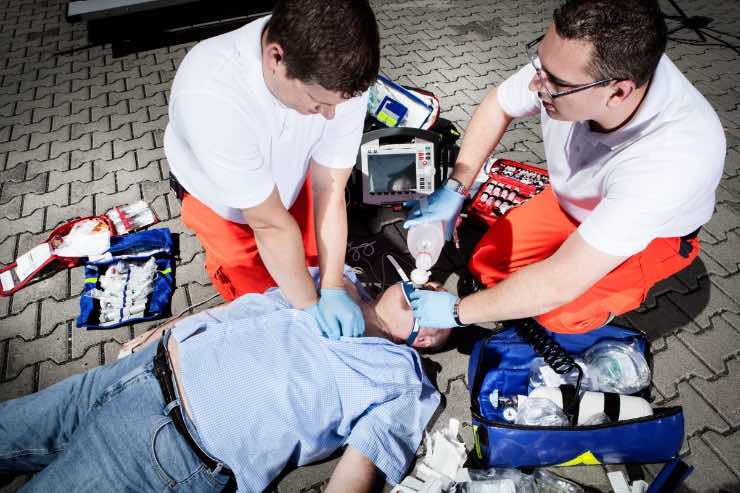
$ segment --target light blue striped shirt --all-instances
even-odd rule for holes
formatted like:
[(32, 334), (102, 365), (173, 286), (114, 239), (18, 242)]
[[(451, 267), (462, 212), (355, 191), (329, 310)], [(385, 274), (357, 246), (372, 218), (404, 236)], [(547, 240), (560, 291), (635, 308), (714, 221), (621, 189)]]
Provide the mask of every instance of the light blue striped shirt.
[(345, 444), (349, 444), (369, 458), (386, 476), (390, 483), (400, 482), (421, 440), (423, 432), (440, 401), (439, 395), (422, 371), (420, 359), (415, 350), (378, 338), (343, 338), (333, 341), (323, 337), (312, 317), (299, 310), (292, 309), (279, 290), (274, 289), (262, 294), (249, 294), (239, 298), (223, 309), (206, 311), (179, 322), (171, 333), (180, 344), (181, 383), (189, 403), (194, 424), (207, 451), (228, 465), (234, 471), (240, 491), (262, 491), (288, 463), (304, 465), (326, 457)]

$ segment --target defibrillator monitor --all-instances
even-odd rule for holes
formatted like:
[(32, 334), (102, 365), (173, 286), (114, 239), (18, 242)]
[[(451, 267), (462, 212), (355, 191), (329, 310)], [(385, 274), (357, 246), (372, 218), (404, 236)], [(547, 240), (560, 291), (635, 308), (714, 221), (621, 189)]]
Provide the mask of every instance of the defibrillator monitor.
[(433, 143), (416, 138), (413, 142), (398, 144), (391, 144), (381, 145), (377, 139), (361, 145), (360, 152), (362, 177), (363, 203), (373, 205), (391, 204), (411, 200), (417, 200), (433, 192), (435, 185), (435, 155)]

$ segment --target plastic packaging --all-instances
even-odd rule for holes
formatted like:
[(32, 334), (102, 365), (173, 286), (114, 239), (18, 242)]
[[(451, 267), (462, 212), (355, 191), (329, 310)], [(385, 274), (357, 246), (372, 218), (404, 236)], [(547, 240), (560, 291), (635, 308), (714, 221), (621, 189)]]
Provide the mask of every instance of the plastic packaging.
[(537, 491), (533, 476), (525, 474), (516, 469), (504, 468), (489, 468), (491, 469), (480, 470), (470, 469), (468, 472), (470, 480), (458, 484), (457, 492), (462, 493), (536, 493)]
[(106, 223), (96, 218), (92, 218), (75, 223), (67, 234), (57, 241), (52, 244), (52, 247), (54, 255), (65, 257), (85, 257), (99, 255), (107, 251), (110, 246), (110, 231)]
[[(584, 374), (581, 384), (581, 389), (599, 392), (612, 392), (622, 394), (635, 394), (649, 385), (651, 377), (650, 370), (644, 355), (639, 351), (635, 344), (627, 344), (611, 340), (607, 340), (596, 344), (585, 352), (581, 358), (574, 358), (575, 362), (583, 369)], [(573, 371), (564, 375), (557, 374), (544, 362), (543, 358), (539, 357), (533, 360), (530, 367), (529, 390), (541, 387), (557, 387), (563, 384), (575, 385), (577, 378), (577, 372)]]
[[(531, 396), (524, 399), (519, 399), (519, 405), (515, 421), (518, 425), (541, 426), (568, 426), (570, 423), (562, 408), (562, 397), (560, 405), (550, 399), (536, 396)], [(554, 390), (543, 387), (540, 389)]]
[(545, 469), (537, 469), (533, 475), (535, 483), (538, 493), (583, 493), (584, 491), (582, 487), (577, 484), (567, 480)]
[[(605, 415), (605, 393), (587, 391), (582, 393), (575, 422), (576, 426), (583, 426), (591, 424), (600, 424), (609, 420), (604, 421)], [(619, 395), (618, 422), (652, 415), (652, 408), (646, 400), (639, 397)], [(548, 401), (556, 405), (562, 413), (563, 403), (562, 391), (558, 388), (540, 387), (531, 392), (525, 403), (530, 406), (534, 405), (528, 402), (532, 400), (541, 401)], [(532, 409), (526, 419), (536, 419), (538, 414)], [(544, 420), (551, 411), (548, 406), (547, 411), (541, 411)], [(517, 424), (535, 424), (533, 423), (519, 423), (519, 413), (517, 419)], [(521, 404), (518, 413), (523, 412)]]
[[(558, 387), (564, 384), (576, 385), (578, 373), (575, 368), (568, 373), (562, 375), (557, 373), (546, 363), (542, 357), (537, 357), (532, 360), (530, 367), (529, 392), (538, 387)], [(579, 365), (583, 371), (583, 377), (581, 383), (581, 389), (586, 390), (592, 390), (591, 386), (589, 370), (583, 359), (577, 357), (573, 360)]]
[(102, 324), (117, 323), (123, 320), (140, 317), (145, 312), (149, 294), (153, 291), (153, 282), (156, 272), (156, 263), (154, 257), (143, 263), (120, 261), (110, 265), (104, 274), (100, 276), (99, 283), (100, 289), (95, 289), (89, 292), (88, 296), (99, 300), (100, 306), (99, 322)]
[(158, 222), (158, 218), (147, 202), (142, 200), (125, 206), (118, 206), (105, 213), (113, 223), (116, 230), (116, 234), (121, 235), (149, 226)]
[(593, 389), (602, 392), (613, 392), (623, 394), (633, 394), (648, 386), (651, 379), (651, 373), (647, 362), (644, 356), (638, 349), (635, 344), (626, 344), (611, 340), (607, 340), (596, 344), (587, 350), (582, 357), (588, 366)]
[(444, 245), (444, 230), (441, 222), (436, 221), (434, 222), (424, 223), (411, 227), (408, 232), (407, 243), (410, 253), (415, 259), (416, 263), (416, 267), (411, 273), (411, 279), (414, 284), (419, 285), (425, 284), (429, 278), (429, 272), (432, 267), (437, 261)]

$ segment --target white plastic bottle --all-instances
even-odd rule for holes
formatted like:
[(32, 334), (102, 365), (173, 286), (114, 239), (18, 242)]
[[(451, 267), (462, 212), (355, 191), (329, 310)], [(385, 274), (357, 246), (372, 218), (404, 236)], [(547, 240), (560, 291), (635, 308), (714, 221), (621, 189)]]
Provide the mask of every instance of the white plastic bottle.
[(416, 285), (421, 285), (426, 283), (430, 276), (430, 269), (437, 261), (445, 242), (443, 224), (439, 221), (417, 224), (409, 229), (407, 239), (407, 243), (410, 253), (416, 259), (415, 268), (411, 273), (411, 281)]

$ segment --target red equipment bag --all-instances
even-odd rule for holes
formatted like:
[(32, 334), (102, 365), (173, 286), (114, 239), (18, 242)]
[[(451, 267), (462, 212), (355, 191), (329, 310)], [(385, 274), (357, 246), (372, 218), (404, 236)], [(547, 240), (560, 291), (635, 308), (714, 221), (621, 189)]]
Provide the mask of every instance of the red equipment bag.
[(43, 272), (44, 273), (71, 268), (81, 264), (85, 257), (65, 257), (54, 254), (55, 247), (59, 246), (65, 237), (77, 223), (88, 220), (96, 220), (100, 222), (100, 227), (105, 227), (111, 236), (115, 234), (115, 228), (108, 216), (102, 215), (100, 216), (86, 216), (63, 223), (54, 229), (45, 241), (19, 257), (13, 262), (0, 269), (0, 296), (9, 296), (27, 285)]

